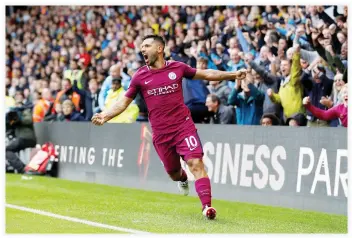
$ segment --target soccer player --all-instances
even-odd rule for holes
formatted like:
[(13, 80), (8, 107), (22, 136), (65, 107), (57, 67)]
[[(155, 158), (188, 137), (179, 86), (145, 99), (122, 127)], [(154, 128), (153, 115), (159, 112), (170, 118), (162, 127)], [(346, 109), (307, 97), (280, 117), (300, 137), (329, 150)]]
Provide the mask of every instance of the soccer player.
[(211, 205), (211, 185), (202, 160), (203, 152), (201, 142), (189, 110), (184, 103), (182, 89), (182, 78), (197, 79), (202, 79), (210, 81), (214, 81), (244, 79), (247, 75), (245, 70), (234, 72), (226, 72), (208, 69), (206, 70), (195, 69), (183, 63), (174, 61), (166, 61), (164, 58), (164, 52), (165, 42), (159, 35), (149, 35), (143, 38), (141, 49), (146, 65), (140, 68), (134, 75), (130, 85), (124, 97), (115, 103), (111, 108), (93, 116), (92, 123), (96, 125), (101, 125), (123, 112), (133, 100), (138, 92), (141, 92), (145, 100), (149, 113), (149, 118), (153, 134), (153, 144), (163, 164), (166, 171), (173, 181), (178, 181), (179, 191), (188, 196), (189, 190), (187, 176), (186, 172), (182, 168), (180, 162), (180, 156), (184, 160), (195, 178), (195, 188), (202, 204), (202, 213), (209, 219), (214, 219), (216, 216), (216, 210)]

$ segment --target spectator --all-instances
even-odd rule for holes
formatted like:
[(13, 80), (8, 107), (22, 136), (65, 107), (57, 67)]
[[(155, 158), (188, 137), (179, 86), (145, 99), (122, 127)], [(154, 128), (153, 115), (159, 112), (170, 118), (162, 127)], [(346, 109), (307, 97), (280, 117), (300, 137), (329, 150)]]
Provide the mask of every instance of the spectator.
[(269, 67), (271, 63), (269, 59), (268, 60), (268, 56), (270, 51), (268, 47), (267, 46), (263, 46), (260, 50), (259, 56), (255, 59), (255, 62), (261, 66), (265, 67), (268, 71), (269, 69)]
[(274, 103), (270, 98), (265, 92), (267, 92), (270, 88), (273, 92), (277, 93), (279, 88), (279, 85), (281, 78), (275, 75), (268, 73), (263, 66), (261, 66), (249, 58), (247, 58), (246, 63), (249, 67), (253, 69), (251, 73), (255, 80), (256, 80), (258, 89), (263, 92), (265, 93), (265, 97), (263, 107), (263, 113), (273, 113), (280, 117), (282, 109), (280, 104)]
[(261, 119), (260, 124), (263, 126), (277, 126), (281, 124), (280, 121), (280, 120), (275, 114), (267, 113), (265, 115), (264, 113)]
[(78, 61), (79, 60), (73, 59), (70, 62), (70, 68), (64, 71), (64, 78), (70, 80), (71, 84), (73, 84), (74, 80), (77, 80), (78, 87), (79, 89), (83, 89), (85, 86), (86, 80), (84, 77), (84, 72), (83, 70), (79, 68)]
[(84, 115), (85, 120), (90, 121), (92, 117), (94, 114), (99, 112), (100, 110), (98, 99), (99, 92), (98, 83), (96, 79), (91, 79), (88, 84), (89, 90), (80, 90), (77, 86), (77, 82), (75, 79), (73, 87), (73, 91), (79, 94), (81, 99), (84, 100), (84, 110), (82, 114), (83, 117)]
[(46, 115), (50, 114), (51, 109), (53, 105), (53, 100), (51, 96), (51, 92), (50, 89), (46, 88), (42, 89), (41, 98), (35, 105), (33, 111), (33, 122), (42, 122), (44, 119)]
[[(112, 86), (112, 80), (114, 79), (118, 79), (123, 80), (123, 77), (121, 73), (121, 64), (116, 64), (112, 66), (111, 66), (109, 71), (110, 75), (106, 78), (101, 88), (99, 95), (99, 106), (101, 110), (104, 110), (105, 106), (105, 103), (108, 93)], [(124, 74), (125, 80), (129, 80), (130, 78), (129, 76)]]
[(75, 106), (71, 100), (67, 99), (62, 104), (62, 109), (65, 120), (66, 121), (85, 121), (84, 117), (81, 114), (75, 110)]
[(306, 116), (302, 113), (296, 113), (292, 115), (286, 120), (286, 125), (293, 127), (296, 127), (303, 126), (303, 127), (307, 125), (307, 120)]
[(340, 93), (341, 93), (341, 90), (345, 84), (345, 83), (343, 80), (343, 75), (341, 74), (336, 74), (334, 78), (333, 87), (331, 95), (329, 98), (325, 97), (322, 98), (320, 102), (323, 105), (328, 108), (332, 108), (335, 105), (337, 105), (343, 102), (343, 100)]
[[(246, 66), (244, 62), (241, 58), (241, 56), (243, 53), (237, 48), (231, 48), (229, 49), (230, 53), (230, 59), (231, 59), (227, 64), (227, 71), (229, 71), (231, 72), (239, 70), (245, 68)], [(227, 85), (231, 88), (233, 88), (234, 84), (234, 82), (230, 81), (228, 81)]]
[(236, 85), (233, 89), (229, 97), (228, 101), (229, 105), (233, 105), (236, 106), (236, 117), (238, 125), (259, 125), (261, 118), (263, 114), (263, 105), (265, 94), (259, 90), (254, 84), (254, 81), (252, 75), (247, 73), (247, 78), (244, 80), (237, 80)]
[(231, 91), (229, 87), (227, 86), (226, 81), (221, 81), (223, 82), (217, 81), (210, 81), (208, 86), (207, 87), (209, 91), (209, 93), (214, 94), (216, 94), (219, 98), (222, 104), (224, 105), (228, 105), (228, 102), (227, 102), (229, 95)]
[[(112, 79), (112, 86), (108, 93), (107, 99), (106, 100), (105, 107), (108, 109), (112, 107), (115, 101), (118, 101), (125, 94), (125, 90), (123, 89), (121, 84), (121, 80), (114, 78), (116, 79)], [(138, 106), (137, 106), (133, 103), (131, 103), (125, 111), (119, 115), (110, 120), (109, 123), (130, 123), (135, 122), (138, 116), (139, 112)]]
[(63, 113), (62, 105), (60, 102), (56, 104), (55, 105), (54, 111), (50, 114), (45, 116), (44, 121), (65, 121), (65, 115)]
[(5, 103), (5, 111), (7, 112), (10, 108), (15, 106), (15, 99), (12, 97), (8, 95), (8, 90), (6, 87)]
[(299, 112), (304, 113), (304, 109), (302, 105), (301, 99), (303, 96), (303, 88), (300, 79), (301, 72), (299, 47), (295, 47), (292, 62), (292, 69), (291, 64), (289, 60), (281, 61), (280, 69), (285, 79), (281, 81), (281, 85), (278, 93), (274, 93), (270, 87), (267, 92), (267, 93), (272, 102), (282, 105), (284, 113), (284, 118), (287, 118), (295, 113)]
[[(205, 107), (206, 98), (209, 93), (209, 91), (205, 84), (202, 80), (192, 79), (184, 79), (182, 82), (183, 93), (184, 97), (184, 103), (190, 110), (192, 118), (195, 123), (201, 123), (205, 122), (209, 114), (206, 105)], [(199, 58), (197, 61), (197, 69), (207, 69), (208, 61), (206, 58)]]
[(243, 68), (245, 68), (245, 66), (244, 62), (241, 58), (240, 54), (240, 50), (237, 48), (235, 48), (231, 50), (230, 55), (230, 59), (231, 59), (227, 64), (227, 71), (231, 71), (231, 72), (239, 70)]
[(344, 127), (347, 127), (348, 123), (348, 84), (345, 84), (345, 85), (341, 91), (341, 94), (343, 102), (325, 111), (318, 108), (312, 105), (309, 97), (305, 97), (303, 100), (303, 105), (316, 117), (322, 120), (329, 121), (329, 120), (338, 119), (340, 120), (340, 124)]
[[(320, 108), (320, 109), (324, 110), (327, 108), (321, 104), (321, 100), (331, 94), (332, 89), (333, 81), (326, 77), (324, 68), (320, 67), (317, 67), (312, 70), (312, 74), (313, 80), (308, 73), (311, 73), (308, 71), (302, 73), (307, 75), (309, 77), (305, 77), (305, 79), (301, 80), (306, 92), (305, 94), (309, 96), (312, 100), (312, 104), (316, 107)], [(321, 126), (329, 126), (329, 122), (321, 120), (315, 117), (308, 111), (307, 114), (308, 123), (308, 127)]]
[[(68, 79), (64, 79), (62, 82), (62, 89), (57, 95), (54, 104), (56, 104), (60, 102), (61, 103), (63, 104), (64, 101), (67, 100), (67, 99), (72, 101), (75, 107), (75, 110), (79, 111), (80, 107), (80, 95), (77, 93), (73, 91), (72, 85), (70, 80)], [(54, 109), (55, 107), (55, 105), (54, 105)]]
[(20, 103), (22, 104), (26, 103), (23, 101), (25, 100), (24, 93), (21, 91), (16, 91), (14, 96), (15, 102), (16, 104)]
[(223, 105), (217, 95), (213, 94), (209, 94), (206, 99), (206, 105), (208, 109), (208, 111), (212, 113), (211, 117), (210, 118), (210, 124), (235, 124), (235, 118), (234, 111), (233, 107)]
[(61, 85), (61, 81), (58, 76), (57, 76), (53, 74), (52, 73), (52, 77), (54, 75), (50, 81), (49, 87), (51, 91), (52, 97), (55, 98), (57, 97), (57, 95), (60, 91)]
[[(225, 50), (224, 46), (220, 43), (216, 43), (216, 45), (214, 49), (212, 49), (212, 52), (210, 56), (212, 61), (214, 62), (217, 68), (217, 69), (226, 71), (227, 66), (226, 66), (230, 58), (226, 51)], [(212, 40), (215, 41), (215, 39)]]

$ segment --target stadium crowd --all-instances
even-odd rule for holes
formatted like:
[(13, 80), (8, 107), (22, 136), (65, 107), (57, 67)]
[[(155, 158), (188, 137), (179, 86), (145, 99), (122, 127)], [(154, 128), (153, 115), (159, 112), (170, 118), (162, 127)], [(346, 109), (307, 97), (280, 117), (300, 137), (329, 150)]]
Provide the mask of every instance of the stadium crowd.
[[(165, 59), (181, 61), (199, 69), (215, 69), (227, 71), (235, 71), (243, 68), (247, 69), (247, 78), (241, 81), (205, 82), (201, 80), (183, 79), (183, 90), (185, 103), (190, 109), (193, 120), (198, 123), (253, 125), (328, 126), (347, 126), (347, 51), (347, 6), (342, 9), (335, 6), (191, 6), (81, 6), (64, 7), (58, 6), (44, 7), (35, 6), (7, 9), (6, 22), (6, 107), (28, 106), (33, 108), (33, 122), (50, 121), (89, 121), (93, 114), (109, 107), (125, 93), (133, 75), (144, 63), (139, 47), (144, 36), (151, 34), (162, 35), (166, 42)], [(138, 95), (125, 112), (109, 122), (128, 123), (148, 120), (148, 112), (142, 97)]]

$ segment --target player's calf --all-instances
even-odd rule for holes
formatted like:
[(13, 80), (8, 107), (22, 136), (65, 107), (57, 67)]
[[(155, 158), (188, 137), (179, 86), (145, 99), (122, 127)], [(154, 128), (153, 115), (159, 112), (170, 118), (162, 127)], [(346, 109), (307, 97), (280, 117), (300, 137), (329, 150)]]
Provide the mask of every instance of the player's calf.
[(195, 188), (198, 194), (200, 200), (202, 204), (202, 210), (204, 215), (210, 219), (214, 219), (216, 215), (216, 211), (215, 209), (211, 207), (211, 186), (209, 178), (205, 169), (203, 161), (200, 159), (189, 159), (188, 161), (187, 159), (187, 164), (191, 172), (194, 176), (196, 180), (195, 183)]

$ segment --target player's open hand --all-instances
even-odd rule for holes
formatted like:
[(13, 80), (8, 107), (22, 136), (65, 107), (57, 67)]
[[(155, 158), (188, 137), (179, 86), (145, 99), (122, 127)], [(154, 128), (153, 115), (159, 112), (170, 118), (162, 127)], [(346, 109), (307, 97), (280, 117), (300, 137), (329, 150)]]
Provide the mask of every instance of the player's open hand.
[(105, 123), (105, 119), (103, 114), (102, 113), (98, 113), (94, 115), (91, 120), (94, 125), (96, 125), (100, 126), (104, 124)]
[(236, 79), (242, 80), (246, 78), (247, 72), (247, 70), (245, 69), (241, 69), (237, 71), (236, 74)]

